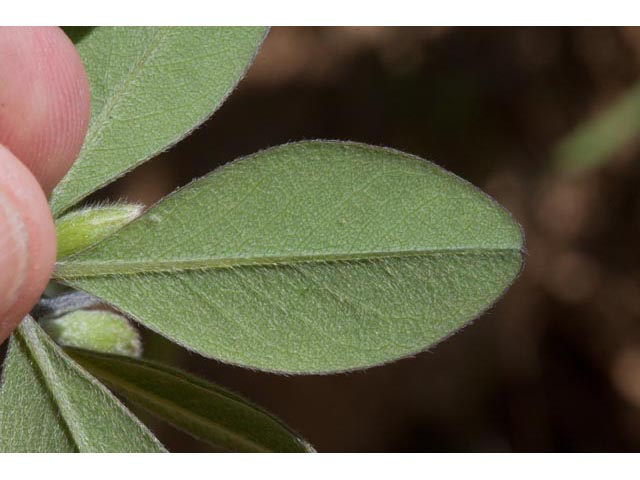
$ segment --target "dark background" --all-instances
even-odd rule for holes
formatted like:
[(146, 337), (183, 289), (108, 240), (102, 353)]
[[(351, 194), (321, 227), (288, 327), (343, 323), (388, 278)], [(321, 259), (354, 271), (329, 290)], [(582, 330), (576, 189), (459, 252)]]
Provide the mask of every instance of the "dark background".
[[(429, 159), (478, 185), (510, 210), (526, 231), (527, 258), (523, 274), (496, 306), (465, 329), (426, 353), (382, 367), (342, 375), (285, 377), (233, 367), (186, 352), (151, 334), (146, 335), (146, 356), (179, 365), (242, 394), (278, 415), (322, 451), (640, 451), (640, 286), (638, 246), (640, 223), (640, 137), (624, 142), (596, 168), (571, 174), (551, 168), (555, 149), (563, 139), (586, 120), (598, 116), (640, 80), (640, 28), (370, 28), (273, 28), (247, 77), (214, 117), (187, 139), (94, 197), (124, 198), (150, 204), (177, 187), (241, 155), (289, 141), (315, 138), (346, 139), (393, 147)], [(151, 423), (165, 444), (174, 451), (204, 451), (207, 447), (157, 422)], [(640, 128), (640, 102), (636, 120)]]

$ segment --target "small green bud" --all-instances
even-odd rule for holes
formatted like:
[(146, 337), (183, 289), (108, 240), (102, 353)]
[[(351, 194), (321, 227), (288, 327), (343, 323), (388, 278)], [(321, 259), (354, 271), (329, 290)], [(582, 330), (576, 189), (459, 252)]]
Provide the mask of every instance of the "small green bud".
[(76, 210), (61, 217), (55, 223), (57, 238), (57, 256), (58, 260), (80, 251), (100, 241), (118, 230), (142, 214), (143, 206), (135, 204), (115, 204), (117, 205), (90, 207)]
[(142, 345), (138, 331), (125, 317), (109, 311), (91, 310), (77, 310), (57, 318), (42, 320), (39, 325), (60, 345), (138, 358), (142, 352)]

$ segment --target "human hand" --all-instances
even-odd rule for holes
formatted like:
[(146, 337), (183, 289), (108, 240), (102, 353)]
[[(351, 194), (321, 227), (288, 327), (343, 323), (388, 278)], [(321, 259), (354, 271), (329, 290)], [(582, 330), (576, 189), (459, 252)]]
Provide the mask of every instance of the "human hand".
[(58, 27), (0, 27), (0, 344), (6, 339), (32, 307), (42, 293), (52, 273), (56, 252), (55, 229), (46, 196), (67, 171), (77, 156), (86, 133), (90, 109), (89, 89), (83, 65), (72, 43)]

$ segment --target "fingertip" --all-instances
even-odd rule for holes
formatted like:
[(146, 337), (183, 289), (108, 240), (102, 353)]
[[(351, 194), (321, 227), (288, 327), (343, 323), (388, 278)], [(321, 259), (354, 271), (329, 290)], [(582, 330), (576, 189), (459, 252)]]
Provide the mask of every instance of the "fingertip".
[(55, 229), (44, 192), (31, 172), (7, 149), (0, 145), (0, 344), (6, 339), (33, 306), (44, 290), (53, 270), (56, 252), (56, 242)]
[(0, 63), (2, 70), (0, 81), (0, 142), (13, 152), (29, 169), (48, 193), (54, 187), (70, 167), (77, 156), (85, 136), (90, 114), (90, 99), (88, 83), (82, 62), (73, 44), (59, 27), (0, 27)]

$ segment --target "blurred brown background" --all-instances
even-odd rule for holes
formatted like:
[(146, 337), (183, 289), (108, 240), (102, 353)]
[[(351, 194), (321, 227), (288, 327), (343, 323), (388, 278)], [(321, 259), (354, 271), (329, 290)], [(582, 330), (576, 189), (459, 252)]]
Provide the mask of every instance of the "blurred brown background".
[[(429, 159), (481, 187), (509, 209), (525, 228), (528, 251), (524, 273), (498, 304), (469, 327), (428, 352), (382, 367), (343, 375), (288, 377), (249, 371), (193, 355), (147, 333), (147, 357), (177, 364), (242, 394), (278, 415), (322, 451), (640, 451), (640, 280), (637, 249), (640, 226), (640, 102), (628, 97), (626, 113), (588, 137), (605, 143), (630, 126), (638, 126), (597, 159), (597, 166), (569, 171), (554, 167), (559, 146), (573, 131), (591, 119), (599, 119), (640, 81), (640, 28), (370, 28), (273, 28), (246, 79), (212, 119), (182, 143), (100, 193), (100, 197), (125, 198), (150, 204), (177, 187), (237, 157), (292, 140), (317, 138), (348, 139), (397, 148)], [(174, 451), (204, 451), (206, 447), (162, 424), (152, 423), (166, 445)], [(599, 146), (591, 144), (573, 151), (577, 165)]]
[[(504, 298), (471, 326), (425, 354), (362, 372), (331, 376), (283, 377), (231, 367), (184, 352), (157, 339), (148, 340), (147, 356), (173, 362), (239, 392), (278, 415), (322, 451), (549, 451), (640, 450), (640, 280), (637, 249), (640, 225), (640, 139), (625, 142), (597, 168), (570, 174), (551, 168), (557, 144), (585, 121), (604, 112), (640, 80), (640, 28), (273, 28), (247, 77), (214, 117), (188, 139), (108, 189), (105, 195), (151, 203), (183, 183), (239, 156), (288, 141), (313, 138), (348, 139), (393, 147), (427, 158), (480, 186), (513, 212), (526, 231), (528, 252), (524, 272)], [(162, 438), (172, 450), (191, 451), (207, 448), (158, 424)]]

